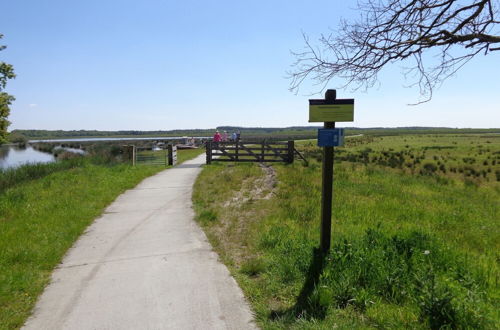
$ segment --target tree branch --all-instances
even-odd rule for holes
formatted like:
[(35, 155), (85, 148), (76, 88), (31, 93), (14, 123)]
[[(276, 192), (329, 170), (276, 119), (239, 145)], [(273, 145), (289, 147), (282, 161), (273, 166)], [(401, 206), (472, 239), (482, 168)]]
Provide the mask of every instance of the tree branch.
[[(399, 62), (412, 63), (404, 70), (405, 77), (409, 77), (411, 73), (415, 80), (409, 86), (419, 85), (421, 96), (427, 101), (432, 98), (433, 90), (472, 58), (483, 51), (485, 55), (500, 49), (492, 45), (500, 43), (500, 35), (498, 19), (499, 0), (469, 0), (469, 3), (450, 0), (368, 0), (358, 4), (358, 9), (361, 13), (361, 20), (350, 23), (342, 20), (339, 30), (328, 36), (320, 36), (319, 46), (313, 46), (304, 33), (305, 51), (293, 53), (296, 59), (289, 76), (291, 80), (290, 89), (296, 93), (305, 80), (309, 78), (324, 86), (332, 79), (340, 79), (344, 81), (343, 86), (349, 86), (355, 89), (372, 87), (377, 81), (377, 75), (385, 66)], [(441, 54), (437, 59), (435, 53)]]

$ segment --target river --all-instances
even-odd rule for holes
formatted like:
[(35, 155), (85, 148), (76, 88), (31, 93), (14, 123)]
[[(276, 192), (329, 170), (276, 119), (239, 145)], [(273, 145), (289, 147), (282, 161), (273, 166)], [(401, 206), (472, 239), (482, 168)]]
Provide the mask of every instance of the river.
[(51, 162), (55, 161), (55, 157), (52, 154), (43, 152), (36, 150), (29, 146), (22, 148), (15, 146), (0, 146), (0, 169), (5, 169), (10, 168), (17, 167), (24, 164), (31, 163), (44, 163)]
[[(52, 162), (56, 159), (52, 154), (39, 151), (34, 149), (29, 145), (25, 148), (10, 145), (5, 147), (5, 145), (0, 147), (0, 169), (14, 168), (27, 163), (43, 163)], [(140, 141), (149, 140), (153, 141), (166, 140), (182, 140), (187, 138), (185, 137), (145, 137), (123, 138), (105, 138), (83, 138), (63, 139), (29, 140), (29, 143), (55, 143), (78, 142), (86, 142), (125, 141)], [(71, 152), (82, 153), (82, 150), (69, 148), (63, 148)], [(194, 137), (194, 139), (206, 139), (209, 137)]]
[[(87, 138), (53, 139), (29, 140), (29, 143), (40, 143), (47, 142), (45, 143), (62, 142), (85, 142), (100, 141), (98, 142), (107, 141), (131, 141), (138, 140), (136, 141), (150, 140), (154, 141), (163, 140), (180, 140), (189, 138), (184, 136), (182, 137), (144, 137), (122, 138), (105, 138), (107, 137), (101, 138)], [(200, 140), (208, 139), (210, 137), (188, 137)]]

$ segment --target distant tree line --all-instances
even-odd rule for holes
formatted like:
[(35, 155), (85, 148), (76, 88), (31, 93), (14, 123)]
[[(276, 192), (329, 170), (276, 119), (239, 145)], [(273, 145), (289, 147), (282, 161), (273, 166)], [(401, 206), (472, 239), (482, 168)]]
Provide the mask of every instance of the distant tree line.
[[(167, 130), (145, 131), (131, 130), (109, 131), (85, 130), (13, 130), (10, 135), (20, 136), (24, 136), (29, 139), (73, 138), (110, 137), (157, 137), (180, 136), (188, 136), (211, 137), (216, 129)], [(370, 135), (390, 135), (413, 134), (481, 134), (495, 133), (500, 134), (500, 128), (482, 129), (461, 129), (441, 127), (408, 127), (386, 128), (382, 127), (366, 128), (346, 127), (346, 134), (351, 135), (359, 134)], [(318, 126), (298, 126), (282, 128), (270, 128), (227, 126), (220, 126), (216, 128), (220, 131), (225, 130), (229, 132), (240, 131), (243, 138), (271, 138), (290, 139), (315, 138), (317, 133)]]

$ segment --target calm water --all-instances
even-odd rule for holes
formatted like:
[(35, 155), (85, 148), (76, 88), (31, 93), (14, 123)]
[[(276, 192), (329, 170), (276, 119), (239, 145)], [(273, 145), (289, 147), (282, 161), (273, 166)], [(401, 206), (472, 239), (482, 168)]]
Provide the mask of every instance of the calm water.
[(51, 162), (55, 161), (55, 157), (51, 154), (38, 151), (29, 146), (25, 148), (21, 148), (14, 146), (0, 146), (0, 169), (3, 169), (15, 167), (25, 164), (30, 163), (44, 163)]
[[(55, 157), (51, 154), (38, 151), (29, 146), (25, 148), (21, 148), (14, 146), (0, 146), (0, 169), (12, 168), (29, 163), (46, 163), (55, 161)], [(29, 142), (35, 143), (48, 142), (52, 143), (57, 142), (63, 143), (66, 142), (80, 142), (103, 141), (123, 141), (146, 140), (181, 140), (187, 137), (135, 137), (133, 138), (96, 138), (64, 139), (42, 140), (30, 140)], [(63, 148), (68, 151), (78, 153), (84, 153), (84, 150), (69, 148)], [(193, 137), (196, 139), (207, 139), (207, 137)]]
[[(144, 137), (122, 138), (83, 138), (65, 139), (61, 139), (39, 140), (30, 140), (29, 143), (50, 142), (81, 142), (104, 141), (123, 141), (146, 140), (179, 140), (187, 138), (186, 135), (182, 137)], [(206, 139), (210, 137), (194, 137), (194, 139)]]

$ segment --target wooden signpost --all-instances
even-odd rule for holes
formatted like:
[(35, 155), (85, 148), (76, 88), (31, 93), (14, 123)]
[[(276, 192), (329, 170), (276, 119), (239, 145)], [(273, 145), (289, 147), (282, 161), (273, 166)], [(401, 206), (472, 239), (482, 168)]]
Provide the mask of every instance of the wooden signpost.
[(343, 141), (343, 129), (335, 129), (335, 122), (349, 122), (354, 120), (354, 99), (336, 99), (336, 90), (327, 90), (325, 94), (325, 99), (315, 99), (309, 100), (309, 122), (324, 122), (324, 128), (318, 131), (318, 146), (323, 146), (322, 189), (320, 247), (325, 254), (330, 249), (331, 239), (331, 222), (332, 208), (333, 186), (333, 176), (334, 146), (342, 145)]

